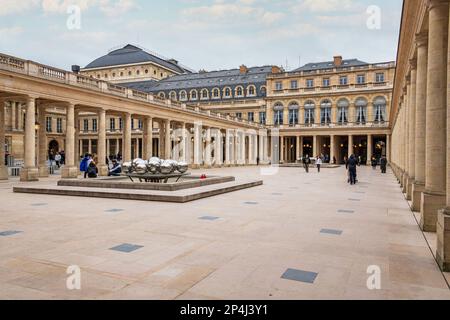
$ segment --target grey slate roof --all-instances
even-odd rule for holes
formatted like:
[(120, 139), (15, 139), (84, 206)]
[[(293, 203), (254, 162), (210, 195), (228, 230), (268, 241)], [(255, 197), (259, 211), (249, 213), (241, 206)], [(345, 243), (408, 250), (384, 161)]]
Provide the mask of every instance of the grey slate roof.
[[(326, 61), (328, 62), (309, 63), (297, 69), (293, 70), (293, 72), (302, 71), (312, 71), (317, 70), (330, 69), (335, 67), (334, 62), (335, 61)], [(368, 63), (355, 59), (348, 59), (342, 61), (342, 65), (339, 67), (341, 68), (359, 66), (364, 66), (369, 65)]]
[(153, 62), (165, 67), (177, 73), (185, 73), (190, 71), (185, 69), (177, 64), (163, 59), (144, 51), (144, 50), (135, 46), (129, 44), (124, 47), (120, 49), (112, 51), (106, 55), (99, 58), (95, 60), (86, 66), (85, 69), (108, 67), (112, 66), (132, 64), (138, 63)]
[(220, 88), (229, 87), (233, 90), (240, 85), (244, 87), (244, 89), (251, 84), (255, 85), (257, 89), (257, 97), (261, 97), (265, 95), (260, 91), (260, 87), (266, 84), (267, 75), (272, 72), (272, 66), (250, 67), (247, 73), (241, 74), (239, 69), (225, 70), (178, 75), (172, 76), (157, 82), (155, 81), (146, 81), (120, 84), (122, 86), (151, 93), (155, 93), (164, 92), (168, 95), (172, 91), (180, 92), (181, 90), (185, 90), (188, 92), (192, 89), (200, 90), (205, 88), (210, 90), (214, 88)]

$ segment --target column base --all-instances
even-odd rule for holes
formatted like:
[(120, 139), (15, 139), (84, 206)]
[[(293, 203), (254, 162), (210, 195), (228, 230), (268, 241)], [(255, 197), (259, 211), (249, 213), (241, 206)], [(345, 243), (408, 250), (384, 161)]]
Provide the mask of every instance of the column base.
[(450, 208), (446, 208), (438, 211), (437, 228), (437, 245), (436, 258), (439, 265), (442, 271), (446, 272), (450, 272)]
[(200, 169), (201, 167), (201, 165), (199, 164), (191, 164), (189, 167), (192, 169)]
[(416, 181), (412, 186), (412, 207), (413, 211), (418, 212), (420, 212), (421, 208), (421, 204), (422, 194), (425, 190), (425, 184), (420, 183)]
[(49, 177), (49, 168), (46, 166), (41, 166), (38, 168), (39, 172), (39, 176), (40, 178), (44, 178)]
[(437, 224), (437, 219), (438, 211), (444, 207), (446, 202), (446, 198), (445, 194), (432, 194), (425, 191), (422, 193), (421, 204), (421, 214), (420, 227), (422, 231), (429, 232), (436, 232)]
[(74, 179), (78, 178), (79, 170), (77, 167), (70, 167), (66, 166), (62, 168), (61, 173), (61, 178), (66, 179)]
[(402, 177), (402, 181), (401, 185), (402, 187), (402, 191), (405, 195), (407, 191), (407, 187), (409, 178), (407, 174), (405, 172)]
[(412, 178), (408, 177), (406, 187), (406, 199), (409, 201), (413, 200), (412, 199), (412, 193), (413, 185), (415, 182), (416, 181)]
[(30, 182), (39, 181), (39, 172), (38, 168), (23, 168), (20, 172), (20, 181), (23, 182)]
[(99, 166), (98, 168), (98, 172), (99, 176), (108, 176), (109, 170), (108, 166), (104, 165), (105, 166)]
[(8, 168), (5, 166), (1, 166), (0, 169), (0, 180), (8, 180), (9, 176), (8, 175)]

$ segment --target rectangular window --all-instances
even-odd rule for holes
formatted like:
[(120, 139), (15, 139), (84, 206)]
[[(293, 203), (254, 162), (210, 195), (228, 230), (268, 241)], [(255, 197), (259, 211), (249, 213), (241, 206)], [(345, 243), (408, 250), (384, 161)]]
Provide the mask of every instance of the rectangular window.
[(357, 78), (357, 84), (364, 84), (366, 83), (365, 76), (366, 75), (358, 75)]
[(259, 115), (260, 124), (266, 124), (266, 112), (260, 112)]
[(95, 132), (97, 132), (98, 128), (98, 124), (97, 119), (93, 119), (92, 122), (92, 130)]
[(340, 85), (347, 85), (348, 83), (348, 77), (346, 76), (340, 76)]
[(121, 131), (123, 128), (123, 119), (121, 118), (119, 118), (119, 127)]
[(88, 119), (84, 119), (83, 124), (83, 130), (86, 132), (90, 131), (89, 130), (89, 121)]
[(297, 125), (298, 123), (298, 109), (292, 109), (290, 110), (289, 111), (289, 125), (292, 126)]
[(62, 118), (57, 118), (57, 133), (63, 133), (62, 122)]
[(307, 79), (306, 82), (306, 87), (309, 88), (313, 88), (314, 86), (314, 79)]
[(46, 132), (52, 132), (52, 118), (50, 117), (46, 117)]
[(298, 81), (296, 80), (292, 80), (291, 83), (291, 89), (297, 89), (298, 87)]
[(278, 91), (283, 90), (283, 87), (282, 82), (276, 82), (276, 90)]
[(239, 119), (242, 119), (242, 113), (236, 113), (236, 117)]
[(380, 83), (385, 82), (385, 78), (384, 73), (376, 73), (376, 77), (375, 81), (378, 83)]
[(248, 121), (253, 122), (254, 122), (254, 112), (249, 112), (248, 115)]
[(323, 81), (323, 87), (329, 87), (330, 85), (330, 79), (328, 78), (324, 78)]
[(115, 125), (115, 118), (110, 118), (110, 131), (115, 131), (116, 126)]
[(139, 119), (138, 122), (138, 129), (141, 130), (142, 130), (143, 126), (143, 123), (141, 119)]
[(131, 129), (134, 130), (135, 128), (135, 120), (133, 119), (131, 119)]

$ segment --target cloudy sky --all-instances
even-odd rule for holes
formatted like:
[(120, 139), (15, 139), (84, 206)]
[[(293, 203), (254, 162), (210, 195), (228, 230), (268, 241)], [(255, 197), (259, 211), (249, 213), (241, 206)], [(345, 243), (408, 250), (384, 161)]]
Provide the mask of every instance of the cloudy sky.
[[(96, 58), (105, 54), (110, 50), (129, 43), (138, 45), (168, 58), (174, 58), (195, 70), (203, 69), (212, 70), (234, 68), (242, 64), (249, 66), (276, 64), (292, 69), (308, 62), (328, 61), (336, 54), (369, 62), (395, 61), (402, 4), (402, 0), (168, 0), (164, 1), (154, 0), (0, 0), (0, 52), (67, 69), (73, 64), (84, 66)], [(80, 20), (73, 9), (74, 4), (80, 11)]]

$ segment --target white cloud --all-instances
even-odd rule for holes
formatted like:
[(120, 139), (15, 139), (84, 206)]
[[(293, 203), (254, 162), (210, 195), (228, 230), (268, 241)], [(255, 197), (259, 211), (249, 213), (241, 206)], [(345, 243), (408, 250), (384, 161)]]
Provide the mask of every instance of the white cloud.
[(3, 37), (7, 37), (16, 36), (20, 34), (24, 31), (22, 27), (15, 26), (15, 27), (0, 28), (0, 37), (5, 38)]
[(1, 0), (0, 11), (0, 16), (8, 15), (13, 14), (17, 14), (28, 10), (32, 8), (37, 6), (40, 2), (42, 0), (18, 0), (20, 1), (14, 0)]
[(301, 0), (299, 5), (295, 7), (295, 11), (299, 12), (305, 10), (313, 12), (326, 12), (341, 11), (350, 9), (355, 7), (355, 4), (353, 0)]
[(137, 7), (137, 6), (134, 0), (119, 0), (115, 1), (105, 0), (100, 0), (100, 10), (106, 15), (110, 17), (113, 17), (118, 16), (122, 14), (131, 10), (132, 9)]

